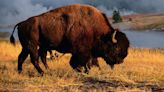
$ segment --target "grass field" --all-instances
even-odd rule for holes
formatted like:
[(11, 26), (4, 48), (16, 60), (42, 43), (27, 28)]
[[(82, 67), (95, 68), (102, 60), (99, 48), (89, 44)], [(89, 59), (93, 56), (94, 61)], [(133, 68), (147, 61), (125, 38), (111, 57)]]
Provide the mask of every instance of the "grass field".
[(134, 48), (130, 48), (128, 57), (125, 60), (123, 64), (117, 65), (115, 67), (112, 71), (109, 66), (106, 64), (102, 58), (98, 59), (100, 64), (101, 70), (95, 67), (91, 69), (89, 74), (80, 74), (76, 72), (70, 67), (69, 62), (71, 54), (66, 54), (60, 58), (52, 61), (48, 59), (48, 64), (50, 68), (49, 70), (46, 70), (40, 61), (41, 68), (45, 71), (45, 75), (43, 77), (39, 76), (39, 75), (31, 63), (29, 57), (25, 62), (23, 66), (23, 73), (18, 75), (17, 70), (17, 57), (20, 51), (21, 51), (21, 47), (19, 43), (17, 43), (16, 47), (12, 46), (8, 41), (0, 41), (0, 91), (25, 91), (29, 92), (42, 91), (50, 92), (48, 91), (57, 92), (64, 92), (62, 91), (69, 92), (105, 92), (109, 91), (114, 92), (125, 92), (123, 91), (130, 92), (157, 92), (164, 91), (164, 50), (160, 49), (150, 49)]

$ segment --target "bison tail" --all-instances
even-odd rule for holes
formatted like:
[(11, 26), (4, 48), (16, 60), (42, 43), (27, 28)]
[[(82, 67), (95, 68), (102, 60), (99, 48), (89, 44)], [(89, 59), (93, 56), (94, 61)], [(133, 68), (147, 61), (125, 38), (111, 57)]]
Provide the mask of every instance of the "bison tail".
[(10, 38), (10, 44), (11, 42), (14, 46), (15, 44), (15, 39), (13, 35), (11, 35)]
[(12, 33), (10, 37), (10, 44), (11, 42), (14, 46), (15, 44), (15, 39), (13, 35), (16, 27), (18, 26), (18, 24), (16, 25), (15, 26)]

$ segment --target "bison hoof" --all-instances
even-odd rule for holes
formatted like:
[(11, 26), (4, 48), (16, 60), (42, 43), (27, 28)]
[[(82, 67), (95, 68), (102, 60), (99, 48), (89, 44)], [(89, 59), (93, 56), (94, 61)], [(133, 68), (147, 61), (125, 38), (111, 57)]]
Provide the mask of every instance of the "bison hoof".
[(42, 72), (41, 71), (40, 76), (43, 76), (44, 74), (44, 72)]
[(55, 58), (56, 57), (52, 56), (50, 57), (51, 61), (55, 60)]
[(89, 72), (87, 71), (83, 73), (89, 74)]
[(114, 69), (114, 65), (110, 65), (111, 69), (113, 70)]
[(19, 75), (22, 71), (23, 70), (18, 70)]
[(74, 69), (76, 70), (74, 71), (78, 72), (82, 72), (80, 68), (79, 67)]
[(84, 72), (84, 73), (89, 74), (89, 71), (86, 69)]

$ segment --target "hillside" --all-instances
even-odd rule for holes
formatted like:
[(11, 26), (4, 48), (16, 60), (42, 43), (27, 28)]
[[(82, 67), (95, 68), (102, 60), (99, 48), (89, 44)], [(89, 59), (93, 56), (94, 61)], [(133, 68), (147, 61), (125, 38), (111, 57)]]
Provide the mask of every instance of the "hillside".
[[(114, 24), (114, 26), (118, 27), (118, 26), (122, 28), (123, 29), (139, 30), (163, 30), (164, 28), (164, 14), (134, 14), (132, 15), (122, 16), (123, 20), (123, 22), (121, 23)], [(111, 18), (110, 19), (111, 21)]]

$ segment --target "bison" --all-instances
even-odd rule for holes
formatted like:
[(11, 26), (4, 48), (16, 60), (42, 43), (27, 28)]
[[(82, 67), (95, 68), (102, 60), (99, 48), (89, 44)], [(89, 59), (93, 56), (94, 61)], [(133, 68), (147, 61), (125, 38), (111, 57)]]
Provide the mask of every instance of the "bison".
[(72, 55), (70, 62), (69, 62), (72, 68), (79, 72), (81, 72), (80, 67), (84, 67), (85, 68), (85, 72), (88, 72), (87, 63), (88, 65), (90, 61), (97, 62), (96, 58), (99, 57), (103, 57), (107, 64), (109, 64), (113, 68), (114, 64), (118, 64), (122, 63), (124, 59), (127, 55), (128, 53), (129, 41), (125, 34), (119, 30), (115, 30), (110, 24), (105, 14), (100, 11), (94, 7), (89, 5), (78, 4), (74, 4), (72, 5), (64, 6), (47, 12), (39, 15), (37, 16), (30, 17), (30, 18), (17, 24), (14, 28), (14, 29), (10, 38), (10, 42), (14, 44), (15, 42), (13, 35), (15, 29), (17, 26), (19, 40), (21, 44), (22, 48), (22, 50), (18, 57), (18, 71), (21, 72), (22, 70), (22, 65), (29, 53), (30, 55), (31, 61), (39, 73), (43, 75), (44, 72), (43, 72), (38, 63), (38, 59), (40, 55), (42, 60), (45, 65), (46, 65), (46, 55), (47, 51), (51, 50), (55, 50), (60, 52), (63, 53), (71, 53)]

